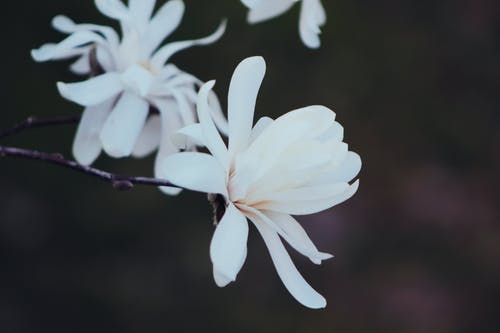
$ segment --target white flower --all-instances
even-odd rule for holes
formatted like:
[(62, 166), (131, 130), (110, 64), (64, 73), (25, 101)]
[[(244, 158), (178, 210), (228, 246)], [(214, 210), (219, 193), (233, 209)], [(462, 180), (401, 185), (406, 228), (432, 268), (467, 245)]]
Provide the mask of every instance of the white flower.
[[(82, 119), (78, 129), (73, 148), (75, 158), (82, 164), (88, 165), (93, 163), (103, 149), (110, 156), (117, 158), (131, 156), (142, 157), (154, 151), (160, 146), (158, 158), (179, 151), (170, 141), (170, 134), (196, 121), (195, 108), (197, 89), (203, 84), (200, 80), (167, 63), (173, 54), (189, 47), (213, 43), (223, 35), (225, 28), (224, 21), (213, 35), (201, 39), (169, 43), (161, 47), (161, 42), (176, 29), (182, 20), (185, 8), (182, 0), (172, 0), (167, 2), (152, 16), (156, 0), (129, 0), (128, 8), (119, 0), (96, 0), (95, 4), (101, 13), (120, 22), (123, 37), (110, 27), (91, 24), (76, 24), (67, 17), (57, 15), (52, 22), (56, 29), (70, 36), (58, 44), (47, 44), (31, 52), (35, 61), (44, 61), (80, 57), (71, 67), (75, 73), (94, 76), (83, 82), (67, 84), (58, 82), (58, 88), (62, 96), (85, 107)], [(216, 97), (213, 93), (211, 100), (218, 126), (223, 130), (226, 124)], [(160, 114), (155, 114), (150, 107)]]
[(353, 195), (358, 187), (358, 181), (348, 184), (358, 173), (361, 167), (361, 161), (358, 155), (348, 150), (348, 146), (343, 141), (343, 128), (335, 119), (335, 114), (328, 108), (321, 106), (312, 106), (292, 111), (274, 120), (263, 116), (252, 129), (256, 98), (265, 73), (265, 62), (260, 56), (243, 60), (235, 71), (230, 84), (228, 102), (229, 140), (227, 148), (210, 116), (207, 100), (214, 81), (205, 84), (200, 90), (197, 108), (200, 123), (182, 129), (180, 133), (205, 144), (211, 154), (188, 152), (169, 155), (161, 164), (170, 181), (187, 189), (209, 193), (216, 206), (218, 224), (210, 248), (210, 256), (213, 263), (214, 277), (217, 284), (222, 287), (235, 280), (246, 258), (248, 229), (247, 217), (254, 224), (264, 239), (279, 276), (290, 293), (302, 304), (311, 308), (323, 308), (326, 304), (326, 300), (306, 282), (297, 270), (280, 239), (286, 240), (291, 246), (317, 264), (332, 256), (319, 252), (300, 225), (291, 215), (302, 215), (320, 212), (344, 201)]
[(301, 38), (305, 45), (310, 48), (319, 48), (321, 43), (318, 35), (321, 33), (320, 27), (326, 23), (326, 14), (320, 0), (241, 0), (250, 10), (248, 16), (249, 23), (258, 23), (273, 18), (282, 14), (291, 8), (297, 2), (302, 1), (301, 11), (299, 25), (299, 30)]

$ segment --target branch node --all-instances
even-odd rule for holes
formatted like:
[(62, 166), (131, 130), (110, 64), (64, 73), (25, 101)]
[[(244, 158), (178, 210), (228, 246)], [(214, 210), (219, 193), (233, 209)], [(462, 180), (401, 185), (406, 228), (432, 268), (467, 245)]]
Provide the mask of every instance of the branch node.
[(113, 188), (120, 191), (126, 191), (130, 190), (134, 188), (134, 184), (131, 181), (127, 180), (113, 180), (112, 183)]

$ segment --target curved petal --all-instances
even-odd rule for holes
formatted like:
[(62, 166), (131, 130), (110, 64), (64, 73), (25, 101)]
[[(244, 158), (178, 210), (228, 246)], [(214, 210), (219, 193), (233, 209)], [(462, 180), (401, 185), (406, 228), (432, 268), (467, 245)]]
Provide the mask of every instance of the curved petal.
[(261, 220), (255, 217), (250, 217), (250, 218), (260, 233), (268, 249), (277, 272), (283, 283), (287, 289), (296, 300), (307, 307), (315, 309), (324, 308), (326, 305), (326, 300), (308, 284), (296, 268), (281, 241), (277, 233)]
[(166, 39), (179, 25), (184, 14), (185, 8), (183, 1), (179, 0), (170, 0), (161, 7), (150, 22), (145, 35), (144, 45), (147, 51), (148, 55), (158, 48), (162, 41)]
[[(224, 215), (218, 225), (215, 232), (210, 245), (210, 257), (214, 267), (214, 275), (216, 282), (221, 288), (225, 285), (227, 281), (235, 281), (238, 274), (244, 263), (247, 253), (248, 223), (245, 216), (230, 202), (227, 207)], [(221, 276), (224, 283), (220, 284)]]
[[(309, 237), (307, 233), (299, 223), (290, 215), (271, 211), (263, 211), (263, 214), (279, 226), (287, 236), (288, 240), (293, 238), (294, 242), (289, 244), (292, 245), (298, 251), (304, 255), (309, 257), (314, 264), (321, 264), (321, 261), (333, 258), (331, 254), (319, 252), (317, 248)], [(294, 246), (294, 244), (300, 244), (300, 246)]]
[(264, 59), (258, 56), (245, 59), (237, 66), (232, 77), (228, 94), (228, 113), (229, 135), (229, 154), (232, 155), (236, 152), (245, 149), (249, 142), (253, 124), (253, 120), (257, 96), (265, 74), (266, 66)]
[(147, 120), (145, 125), (139, 137), (138, 138), (132, 153), (132, 156), (136, 158), (143, 158), (149, 155), (155, 151), (159, 147), (161, 135), (161, 121), (159, 115), (151, 115)]
[(195, 46), (199, 46), (211, 44), (221, 38), (225, 31), (226, 27), (226, 22), (224, 19), (213, 34), (204, 38), (194, 40), (182, 41), (167, 44), (159, 49), (152, 57), (151, 61), (153, 68), (161, 68), (174, 54), (187, 48)]
[(218, 193), (227, 196), (226, 179), (226, 173), (218, 161), (213, 156), (203, 153), (187, 152), (170, 155), (165, 158), (161, 162), (160, 166), (169, 181), (176, 185), (190, 190), (208, 193)]
[(189, 148), (189, 142), (193, 142), (196, 146), (205, 146), (205, 140), (203, 134), (203, 130), (200, 123), (195, 123), (197, 124), (192, 124), (188, 126), (184, 127), (173, 134), (171, 138), (176, 147), (180, 149), (184, 149), (184, 150)]
[(99, 25), (93, 24), (77, 24), (65, 15), (59, 15), (54, 17), (52, 21), (52, 25), (55, 29), (64, 33), (71, 34), (80, 31), (94, 31), (100, 33), (104, 36), (106, 40), (116, 47), (119, 43), (119, 37), (115, 30), (110, 27), (106, 26)]
[(112, 157), (119, 158), (130, 156), (141, 132), (145, 124), (149, 111), (149, 106), (148, 102), (136, 95), (126, 91), (122, 95), (105, 123), (100, 136), (101, 142), (106, 153)]
[(357, 153), (349, 151), (341, 163), (336, 165), (320, 176), (313, 181), (314, 184), (322, 184), (338, 182), (349, 182), (355, 178), (359, 173), (362, 166), (362, 162), (360, 157)]
[[(61, 42), (57, 44), (46, 44), (39, 48), (31, 51), (31, 54), (34, 60), (38, 62), (42, 62), (52, 60), (61, 59), (75, 55), (75, 48), (78, 48), (90, 43), (103, 42), (103, 38), (99, 35), (95, 33), (87, 31), (78, 31), (68, 37)], [(79, 50), (76, 54), (81, 54)]]
[(321, 33), (320, 26), (324, 25), (326, 21), (326, 15), (324, 9), (321, 4), (320, 0), (303, 0), (302, 7), (300, 17), (299, 26), (299, 30), (301, 38), (305, 45), (310, 48), (315, 49), (321, 47), (321, 42), (319, 38), (319, 34)]
[(219, 134), (211, 116), (210, 107), (208, 103), (208, 96), (216, 81), (211, 81), (202, 86), (199, 93), (197, 105), (197, 110), (199, 121), (202, 127), (204, 137), (206, 141), (205, 145), (214, 157), (218, 159), (223, 167), (228, 170), (229, 161), (228, 158), (228, 152), (224, 142)]
[(58, 82), (57, 85), (59, 92), (63, 97), (67, 99), (83, 106), (91, 106), (99, 104), (119, 94), (124, 89), (119, 74), (115, 73), (107, 73), (88, 80), (76, 83), (66, 83)]
[(293, 215), (307, 215), (317, 213), (326, 210), (347, 200), (355, 194), (359, 186), (359, 180), (350, 185), (341, 193), (335, 193), (327, 198), (319, 200), (310, 200), (282, 201), (277, 200), (272, 202), (267, 203), (260, 208), (275, 211)]
[(151, 17), (155, 6), (156, 0), (129, 0), (129, 11), (132, 18), (140, 28), (141, 27), (145, 26)]
[(83, 165), (89, 165), (93, 163), (100, 154), (102, 149), (99, 135), (105, 121), (111, 110), (114, 101), (111, 99), (99, 105), (86, 108), (83, 113), (82, 118), (79, 124), (73, 145), (73, 154), (77, 162)]
[[(331, 254), (319, 252), (300, 225), (290, 215), (281, 213), (263, 210), (263, 212), (253, 207), (245, 206), (238, 206), (241, 210), (246, 212), (250, 216), (254, 216), (256, 217), (269, 226), (291, 245), (295, 249), (300, 253), (310, 259), (314, 264), (321, 264), (321, 261), (332, 258)], [(277, 218), (275, 220), (269, 217), (274, 213), (273, 218)]]
[(91, 70), (89, 57), (88, 53), (83, 55), (76, 61), (70, 66), (70, 70), (74, 73), (80, 75), (85, 75), (89, 74)]
[(271, 118), (267, 117), (261, 117), (255, 125), (251, 132), (250, 141), (251, 142), (255, 141), (264, 131), (270, 125), (275, 121)]
[(253, 4), (247, 5), (250, 9), (247, 19), (250, 24), (257, 23), (274, 18), (282, 14), (291, 8), (297, 1), (295, 0), (272, 0), (274, 1), (266, 0), (255, 0)]

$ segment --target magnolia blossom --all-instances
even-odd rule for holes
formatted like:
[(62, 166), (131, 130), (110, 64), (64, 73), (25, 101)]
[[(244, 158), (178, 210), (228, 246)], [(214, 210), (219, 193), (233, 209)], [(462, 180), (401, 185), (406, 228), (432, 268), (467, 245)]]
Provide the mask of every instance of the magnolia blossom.
[(258, 23), (273, 18), (282, 14), (291, 8), (296, 3), (302, 1), (299, 25), (299, 30), (301, 38), (305, 45), (310, 48), (319, 48), (321, 43), (318, 35), (321, 33), (320, 27), (326, 23), (326, 14), (320, 0), (241, 0), (249, 9), (248, 19), (249, 23)]
[(311, 308), (321, 308), (326, 306), (326, 300), (306, 282), (294, 265), (282, 242), (281, 238), (317, 265), (332, 255), (319, 252), (302, 227), (291, 215), (302, 215), (320, 212), (346, 200), (355, 194), (359, 182), (349, 183), (358, 173), (361, 167), (360, 157), (356, 153), (348, 151), (348, 146), (343, 141), (343, 128), (335, 119), (335, 113), (323, 106), (311, 106), (289, 112), (275, 120), (263, 117), (252, 127), (256, 98), (265, 73), (265, 63), (261, 56), (245, 59), (237, 68), (231, 80), (228, 101), (228, 147), (224, 142), (211, 118), (208, 97), (215, 81), (209, 82), (201, 88), (197, 104), (197, 110), (200, 123), (182, 129), (178, 135), (187, 136), (197, 142), (204, 143), (210, 153), (186, 152), (170, 155), (161, 162), (161, 167), (173, 183), (188, 189), (209, 193), (216, 208), (217, 226), (210, 247), (214, 278), (218, 286), (223, 287), (235, 280), (245, 261), (247, 253), (248, 219), (253, 223), (264, 239), (278, 274), (289, 292), (302, 304)]
[[(225, 29), (225, 21), (212, 35), (201, 39), (169, 43), (161, 47), (161, 42), (176, 29), (182, 20), (185, 8), (182, 0), (169, 0), (153, 15), (156, 0), (129, 0), (128, 8), (119, 0), (96, 0), (95, 4), (101, 13), (120, 22), (122, 37), (112, 28), (93, 24), (77, 24), (64, 16), (58, 16), (53, 19), (54, 28), (70, 36), (58, 44), (46, 44), (32, 52), (33, 59), (40, 62), (78, 57), (77, 61), (70, 67), (74, 73), (92, 76), (88, 80), (77, 83), (58, 83), (58, 88), (62, 96), (85, 107), (84, 113), (74, 141), (73, 152), (78, 162), (87, 165), (92, 164), (103, 149), (110, 156), (117, 158), (131, 156), (142, 157), (151, 153), (159, 147), (158, 159), (179, 150), (171, 143), (170, 134), (196, 121), (195, 106), (197, 90), (202, 84), (200, 80), (168, 63), (172, 55), (191, 46), (210, 44), (220, 38)], [(223, 132), (226, 124), (215, 95), (211, 93), (211, 102), (214, 118)], [(167, 192), (177, 193), (177, 189), (166, 189)], [(162, 176), (159, 171), (156, 167), (156, 176)], [(186, 143), (186, 150), (193, 146)]]

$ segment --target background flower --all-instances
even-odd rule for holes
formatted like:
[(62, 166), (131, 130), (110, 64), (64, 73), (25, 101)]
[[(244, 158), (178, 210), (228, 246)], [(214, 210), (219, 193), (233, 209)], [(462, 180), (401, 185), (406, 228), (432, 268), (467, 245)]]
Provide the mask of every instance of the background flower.
[[(153, 16), (156, 0), (130, 0), (128, 8), (119, 0), (96, 0), (95, 4), (101, 13), (120, 22), (122, 38), (111, 27), (92, 24), (76, 24), (66, 16), (57, 16), (52, 21), (54, 28), (70, 36), (58, 44), (46, 44), (32, 52), (33, 58), (38, 61), (55, 60), (78, 57), (71, 67), (75, 73), (93, 76), (86, 81), (68, 84), (58, 83), (58, 88), (62, 96), (85, 107), (82, 119), (76, 135), (73, 150), (76, 159), (83, 164), (92, 164), (103, 149), (110, 156), (119, 158), (131, 156), (142, 157), (154, 151), (160, 146), (158, 159), (176, 151), (170, 140), (170, 134), (182, 127), (195, 122), (193, 105), (197, 89), (202, 82), (193, 76), (180, 70), (169, 62), (171, 56), (180, 51), (193, 46), (210, 44), (220, 38), (226, 28), (223, 22), (218, 30), (206, 38), (170, 43), (160, 47), (161, 43), (176, 29), (181, 22), (185, 8), (182, 0), (171, 0), (162, 5)], [(212, 94), (212, 104), (218, 124), (224, 130), (225, 123), (216, 96)], [(177, 189), (166, 189), (167, 192), (178, 193)], [(193, 145), (188, 142), (185, 148), (190, 149)], [(164, 178), (156, 169), (154, 174)]]
[(325, 10), (320, 0), (240, 0), (249, 8), (248, 19), (247, 17), (249, 23), (257, 23), (271, 19), (283, 14), (291, 8), (296, 3), (301, 2), (301, 10), (299, 24), (299, 30), (300, 36), (303, 42), (307, 47), (315, 49), (320, 47), (321, 43), (319, 37), (321, 32), (320, 28), (325, 24), (327, 19)]

